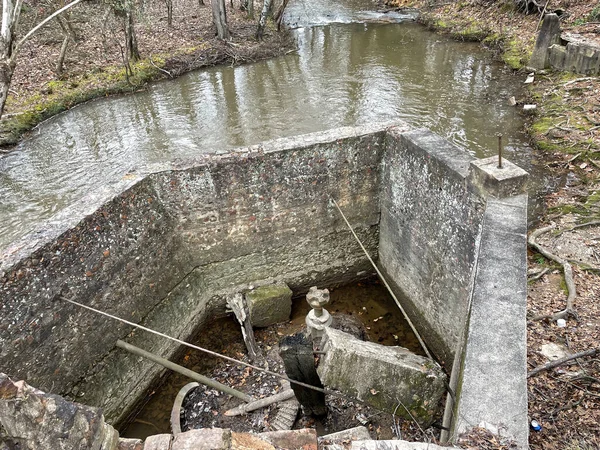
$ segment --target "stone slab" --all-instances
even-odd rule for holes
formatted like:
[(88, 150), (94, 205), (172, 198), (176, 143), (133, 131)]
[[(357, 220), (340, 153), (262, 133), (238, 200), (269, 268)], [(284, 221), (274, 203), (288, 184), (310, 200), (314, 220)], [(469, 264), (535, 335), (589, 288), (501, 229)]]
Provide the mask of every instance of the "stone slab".
[(146, 438), (143, 449), (146, 450), (170, 450), (171, 448), (173, 436), (169, 434), (159, 434), (157, 435), (153, 435)]
[(124, 438), (120, 438), (118, 442), (117, 450), (144, 450), (144, 443), (142, 440), (138, 439)]
[(352, 441), (370, 440), (371, 437), (366, 427), (362, 426), (358, 426), (353, 428), (348, 429), (322, 436), (318, 438), (319, 445), (323, 446), (323, 450), (343, 450), (348, 447)]
[(547, 66), (548, 48), (559, 41), (560, 37), (560, 26), (559, 17), (555, 14), (546, 14), (540, 30), (537, 37), (535, 46), (530, 59), (529, 66), (536, 69), (543, 69)]
[(289, 320), (291, 312), (291, 305), (292, 291), (285, 283), (281, 283), (270, 284), (258, 287), (246, 293), (245, 295), (252, 325), (256, 327), (265, 327)]
[(264, 440), (268, 442), (278, 449), (295, 450), (317, 450), (318, 448), (316, 429), (300, 429), (298, 430), (288, 430), (260, 433), (259, 436)]
[(230, 429), (212, 428), (191, 430), (174, 436), (171, 450), (226, 450), (230, 448), (232, 439)]
[(346, 333), (326, 327), (324, 337), (325, 341), (323, 347), (324, 354), (317, 369), (322, 382), (328, 388), (333, 388), (358, 399), (380, 410), (409, 419), (413, 418), (423, 425), (430, 424), (437, 409), (440, 398), (445, 391), (446, 376), (439, 365), (434, 361), (415, 354), (404, 348), (384, 346), (375, 343), (361, 341)]

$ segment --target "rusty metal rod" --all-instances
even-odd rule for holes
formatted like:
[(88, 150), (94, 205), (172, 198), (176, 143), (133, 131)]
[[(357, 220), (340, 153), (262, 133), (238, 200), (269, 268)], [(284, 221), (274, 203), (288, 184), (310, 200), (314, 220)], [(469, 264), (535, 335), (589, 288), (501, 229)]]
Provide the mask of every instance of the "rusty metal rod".
[(241, 392), (212, 379), (197, 373), (193, 371), (147, 351), (121, 340), (117, 340), (116, 346), (125, 350), (137, 356), (140, 356), (150, 360), (164, 367), (179, 373), (193, 380), (232, 396), (240, 399), (246, 402), (250, 402), (254, 400), (253, 398)]
[(502, 134), (498, 134), (498, 168), (502, 169)]

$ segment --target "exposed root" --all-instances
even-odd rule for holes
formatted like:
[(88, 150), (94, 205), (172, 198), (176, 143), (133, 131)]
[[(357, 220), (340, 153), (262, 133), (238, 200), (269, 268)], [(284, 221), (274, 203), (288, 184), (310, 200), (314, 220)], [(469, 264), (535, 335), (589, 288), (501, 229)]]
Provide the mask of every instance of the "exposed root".
[(576, 297), (576, 290), (572, 272), (572, 268), (569, 262), (550, 252), (535, 241), (539, 236), (555, 228), (555, 224), (552, 225), (535, 230), (530, 235), (528, 241), (529, 246), (531, 247), (548, 259), (560, 264), (563, 268), (565, 282), (567, 286), (568, 294), (566, 301), (566, 308), (552, 315), (547, 315), (537, 316), (532, 319), (534, 321), (548, 318), (555, 320), (562, 318), (565, 319), (570, 316), (578, 320), (578, 315), (574, 308), (574, 301)]

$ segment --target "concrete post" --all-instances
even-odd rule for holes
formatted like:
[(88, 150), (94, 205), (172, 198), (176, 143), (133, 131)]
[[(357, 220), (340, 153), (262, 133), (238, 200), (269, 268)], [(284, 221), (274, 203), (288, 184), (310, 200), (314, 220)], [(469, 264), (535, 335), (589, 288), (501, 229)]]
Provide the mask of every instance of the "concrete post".
[(328, 289), (319, 289), (315, 286), (312, 286), (306, 296), (308, 304), (313, 308), (308, 314), (306, 318), (306, 322), (308, 330), (313, 340), (320, 340), (324, 333), (324, 328), (330, 326), (332, 322), (332, 318), (328, 311), (322, 307), (329, 302), (330, 297)]

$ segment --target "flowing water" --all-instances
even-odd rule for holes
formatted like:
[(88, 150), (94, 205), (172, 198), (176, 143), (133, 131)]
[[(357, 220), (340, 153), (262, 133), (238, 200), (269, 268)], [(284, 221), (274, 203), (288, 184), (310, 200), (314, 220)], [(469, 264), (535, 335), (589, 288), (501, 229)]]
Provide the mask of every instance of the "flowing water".
[(409, 21), (383, 24), (365, 23), (374, 20), (401, 21), (409, 16), (397, 13), (386, 14), (369, 11), (370, 3), (364, 0), (349, 0), (342, 5), (326, 0), (300, 0), (289, 7), (286, 20), (294, 28), (299, 50), (284, 57), (239, 67), (218, 67), (188, 74), (175, 80), (153, 84), (144, 92), (133, 95), (98, 100), (76, 107), (41, 124), (11, 153), (0, 160), (0, 250), (31, 231), (44, 228), (43, 221), (100, 186), (116, 181), (131, 171), (168, 160), (189, 158), (202, 153), (218, 152), (275, 138), (376, 121), (404, 120), (417, 127), (427, 127), (482, 157), (496, 153), (498, 131), (505, 135), (505, 156), (531, 171), (531, 151), (522, 130), (523, 122), (516, 109), (507, 106), (507, 97), (519, 94), (522, 83), (475, 44), (456, 42), (434, 34)]

